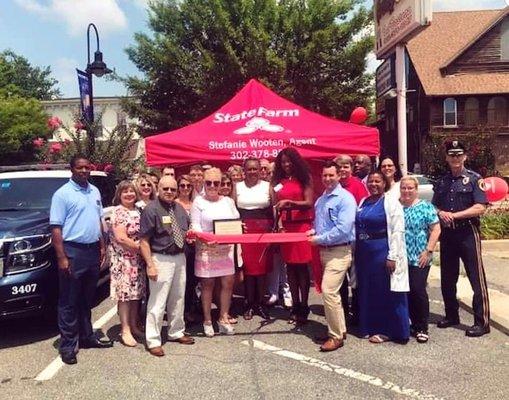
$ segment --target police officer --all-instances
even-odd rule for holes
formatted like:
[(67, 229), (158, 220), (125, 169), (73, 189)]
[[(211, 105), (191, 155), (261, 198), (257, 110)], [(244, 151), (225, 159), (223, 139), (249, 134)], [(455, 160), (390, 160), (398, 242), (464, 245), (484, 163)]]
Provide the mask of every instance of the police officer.
[(436, 323), (439, 328), (445, 328), (459, 324), (459, 305), (456, 295), (456, 286), (459, 274), (459, 260), (462, 260), (474, 294), (472, 307), (474, 311), (474, 325), (466, 330), (466, 336), (475, 337), (481, 336), (490, 332), (489, 321), (489, 304), (488, 293), (481, 253), (480, 226), (480, 217), (484, 212), (488, 202), (482, 187), (482, 180), (479, 174), (465, 168), (464, 164), (467, 157), (465, 147), (461, 142), (455, 140), (446, 144), (446, 160), (451, 171), (437, 181), (432, 202), (438, 210), (442, 231), (440, 241), (441, 283), (442, 293), (445, 305), (445, 318)]
[(52, 198), (50, 213), (50, 223), (52, 230), (52, 242), (57, 258), (59, 278), (58, 323), (61, 335), (59, 350), (63, 362), (67, 364), (77, 364), (76, 354), (79, 348), (105, 348), (110, 347), (114, 344), (108, 340), (100, 340), (94, 335), (91, 322), (91, 310), (93, 303), (100, 270), (100, 264), (104, 258), (105, 250), (101, 227), (102, 205), (99, 190), (88, 182), (92, 165), (87, 158), (78, 155), (73, 157), (70, 161), (72, 176), (70, 180), (56, 191)]

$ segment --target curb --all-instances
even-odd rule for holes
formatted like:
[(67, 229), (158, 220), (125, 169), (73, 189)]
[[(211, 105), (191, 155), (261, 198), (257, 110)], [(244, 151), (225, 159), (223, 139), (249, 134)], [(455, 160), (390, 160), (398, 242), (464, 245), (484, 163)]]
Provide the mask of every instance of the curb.
[[(500, 331), (509, 336), (509, 296), (497, 290), (488, 288), (489, 299), (490, 303), (490, 325)], [(460, 275), (458, 279), (457, 288), (457, 296), (461, 307), (471, 313), (473, 312), (471, 305), (473, 293), (468, 278), (464, 276)], [(433, 264), (430, 270), (429, 279), (440, 281), (440, 267)]]

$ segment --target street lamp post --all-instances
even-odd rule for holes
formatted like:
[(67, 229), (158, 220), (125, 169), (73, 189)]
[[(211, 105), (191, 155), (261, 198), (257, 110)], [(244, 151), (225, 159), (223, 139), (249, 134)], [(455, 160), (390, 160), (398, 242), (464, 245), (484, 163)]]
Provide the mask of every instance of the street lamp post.
[[(92, 154), (95, 148), (95, 133), (93, 128), (90, 126), (94, 124), (93, 93), (92, 75), (99, 77), (112, 72), (106, 65), (103, 60), (103, 55), (100, 49), (99, 37), (97, 27), (92, 23), (90, 23), (87, 28), (87, 66), (85, 71), (87, 74), (89, 79), (90, 89), (89, 119), (87, 132), (89, 140), (89, 153)], [(95, 32), (96, 38), (96, 45), (97, 49), (94, 53), (94, 61), (90, 63), (90, 31), (92, 27)]]

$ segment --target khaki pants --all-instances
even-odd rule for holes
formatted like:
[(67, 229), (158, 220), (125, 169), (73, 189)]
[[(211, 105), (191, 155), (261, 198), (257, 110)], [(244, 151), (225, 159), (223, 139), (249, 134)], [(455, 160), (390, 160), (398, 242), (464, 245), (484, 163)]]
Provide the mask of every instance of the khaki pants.
[(320, 248), (320, 254), (321, 262), (324, 267), (324, 271), (321, 288), (326, 320), (328, 325), (328, 332), (329, 336), (339, 339), (343, 339), (343, 334), (346, 333), (346, 326), (343, 308), (339, 291), (342, 284), (345, 278), (346, 273), (352, 262), (352, 252), (350, 246), (340, 246), (342, 247)]
[(183, 253), (175, 255), (169, 255), (154, 253), (152, 257), (158, 272), (157, 281), (149, 280), (150, 293), (147, 306), (146, 331), (146, 337), (147, 347), (150, 348), (161, 346), (161, 332), (165, 308), (167, 313), (168, 327), (168, 339), (174, 340), (184, 336), (185, 325), (183, 316), (184, 312), (184, 303), (186, 279), (186, 259)]

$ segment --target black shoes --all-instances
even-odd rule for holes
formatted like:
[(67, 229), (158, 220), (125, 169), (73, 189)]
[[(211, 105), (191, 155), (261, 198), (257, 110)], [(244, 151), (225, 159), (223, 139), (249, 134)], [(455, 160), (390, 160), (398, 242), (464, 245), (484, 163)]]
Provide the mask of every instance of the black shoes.
[(77, 361), (76, 354), (72, 353), (68, 353), (70, 354), (61, 354), (61, 356), (62, 362), (68, 365), (72, 365), (77, 363)]
[(477, 325), (472, 326), (466, 330), (465, 335), (469, 337), (479, 337), (484, 335), (490, 333), (490, 327), (488, 326), (485, 327)]
[(255, 305), (252, 307), (248, 306), (248, 307), (244, 313), (243, 316), (245, 320), (251, 320), (255, 314), (260, 316), (263, 319), (267, 320), (271, 319), (266, 309), (261, 305)]
[(269, 314), (268, 313), (265, 308), (261, 305), (258, 305), (255, 309), (256, 314), (258, 314), (262, 319), (269, 320), (270, 318)]
[(447, 328), (452, 326), (459, 325), (460, 322), (459, 319), (450, 319), (446, 317), (441, 320), (437, 322), (437, 327), (440, 328)]
[(113, 342), (110, 340), (102, 340), (95, 338), (90, 340), (84, 341), (79, 343), (79, 347), (83, 349), (98, 348), (100, 349), (105, 348), (109, 348), (113, 347)]

